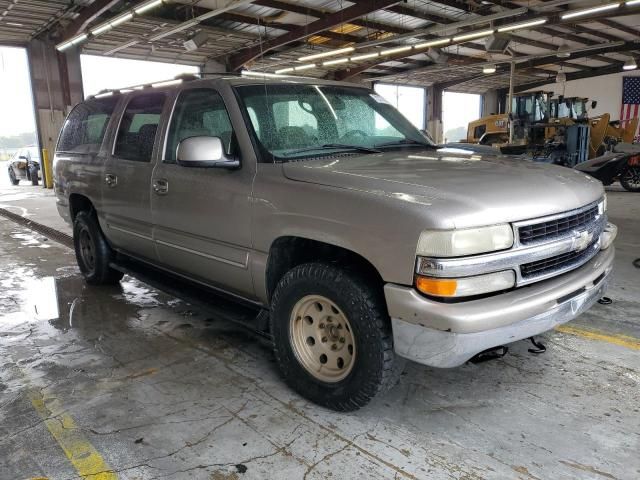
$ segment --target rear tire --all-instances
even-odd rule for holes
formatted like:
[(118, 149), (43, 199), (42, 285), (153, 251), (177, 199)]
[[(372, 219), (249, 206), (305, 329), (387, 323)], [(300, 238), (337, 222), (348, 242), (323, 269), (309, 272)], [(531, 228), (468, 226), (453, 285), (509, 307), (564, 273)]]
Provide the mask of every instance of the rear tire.
[(620, 174), (620, 183), (625, 190), (632, 192), (640, 192), (640, 167), (636, 166), (629, 166)]
[(76, 215), (73, 225), (73, 238), (77, 263), (87, 282), (94, 285), (110, 285), (118, 283), (124, 274), (110, 267), (110, 263), (114, 258), (113, 252), (107, 243), (101, 230), (94, 213), (86, 211), (81, 211)]
[(391, 328), (383, 296), (362, 275), (323, 263), (308, 263), (296, 267), (286, 273), (277, 286), (272, 299), (271, 316), (271, 332), (274, 338), (275, 356), (285, 382), (298, 393), (317, 404), (337, 411), (351, 411), (363, 407), (377, 394), (386, 390), (395, 383), (405, 361), (394, 355)]
[(15, 173), (11, 167), (9, 167), (8, 171), (10, 182), (11, 184), (15, 186), (19, 185), (20, 180), (17, 177), (16, 179)]

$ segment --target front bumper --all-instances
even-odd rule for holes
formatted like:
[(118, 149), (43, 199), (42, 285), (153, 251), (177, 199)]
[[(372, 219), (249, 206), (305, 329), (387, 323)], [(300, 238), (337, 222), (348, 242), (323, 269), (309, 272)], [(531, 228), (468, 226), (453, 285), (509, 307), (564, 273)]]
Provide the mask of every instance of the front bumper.
[(445, 368), (458, 366), (484, 350), (533, 336), (549, 330), (560, 324), (570, 321), (588, 309), (605, 293), (612, 268), (615, 252), (612, 246), (597, 255), (581, 267), (557, 277), (487, 298), (457, 303), (445, 303), (425, 298), (410, 287), (387, 284), (384, 290), (393, 330), (395, 351), (398, 355), (426, 365)]

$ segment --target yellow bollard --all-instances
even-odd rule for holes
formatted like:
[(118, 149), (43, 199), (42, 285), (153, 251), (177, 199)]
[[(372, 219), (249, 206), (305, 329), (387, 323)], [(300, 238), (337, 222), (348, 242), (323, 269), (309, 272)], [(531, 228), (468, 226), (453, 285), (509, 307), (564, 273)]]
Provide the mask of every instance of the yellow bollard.
[(48, 149), (42, 149), (43, 178), (43, 182), (46, 188), (53, 189), (53, 178), (52, 163), (48, 153)]

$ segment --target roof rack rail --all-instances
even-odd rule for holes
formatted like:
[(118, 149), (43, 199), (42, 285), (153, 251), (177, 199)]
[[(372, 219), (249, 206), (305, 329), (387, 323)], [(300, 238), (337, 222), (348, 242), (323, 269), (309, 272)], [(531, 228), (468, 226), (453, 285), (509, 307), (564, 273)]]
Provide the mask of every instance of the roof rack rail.
[(86, 100), (124, 93), (127, 93), (134, 90), (142, 90), (157, 87), (165, 86), (174, 83), (191, 81), (201, 79), (199, 74), (184, 73), (167, 80), (162, 80), (154, 82), (140, 84), (114, 89), (105, 89), (101, 90), (96, 94), (88, 96)]

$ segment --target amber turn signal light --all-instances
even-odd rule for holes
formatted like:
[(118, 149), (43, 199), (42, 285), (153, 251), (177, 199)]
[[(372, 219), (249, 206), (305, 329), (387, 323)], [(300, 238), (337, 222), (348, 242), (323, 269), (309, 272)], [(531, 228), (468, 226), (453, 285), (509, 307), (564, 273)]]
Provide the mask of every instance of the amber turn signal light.
[(433, 296), (446, 297), (450, 297), (455, 296), (457, 288), (457, 280), (453, 279), (434, 278), (417, 275), (415, 280), (416, 288), (422, 293)]

